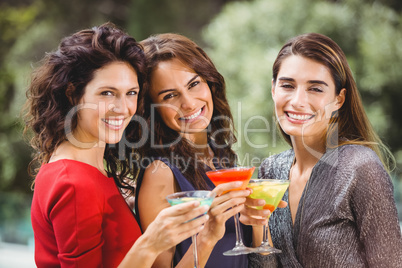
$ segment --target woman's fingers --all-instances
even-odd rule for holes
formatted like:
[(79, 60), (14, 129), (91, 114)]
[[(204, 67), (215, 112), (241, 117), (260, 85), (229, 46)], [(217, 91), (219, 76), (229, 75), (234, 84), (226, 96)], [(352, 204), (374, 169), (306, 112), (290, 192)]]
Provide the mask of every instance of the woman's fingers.
[(223, 202), (216, 204), (211, 205), (209, 212), (212, 216), (215, 216), (220, 214), (234, 207), (236, 207), (240, 205), (243, 205), (246, 199), (246, 198), (241, 196), (239, 197), (235, 197), (228, 199)]
[(191, 228), (191, 229), (185, 231), (181, 230), (183, 232), (179, 233), (176, 233), (175, 236), (175, 240), (176, 238), (175, 244), (179, 244), (180, 243), (186, 239), (192, 236), (197, 234), (203, 230), (204, 229), (204, 225), (200, 225), (195, 228)]
[(283, 208), (287, 207), (288, 203), (285, 201), (281, 200), (279, 204), (278, 203), (278, 208)]
[[(251, 190), (234, 190), (236, 191), (231, 191), (221, 195), (215, 198), (211, 206), (209, 213), (212, 217), (216, 217), (223, 214), (226, 215), (222, 218), (229, 218), (242, 210), (238, 207), (243, 205), (246, 201), (246, 197), (250, 194)], [(229, 183), (222, 184), (217, 187), (219, 187), (218, 192), (224, 191), (237, 187), (243, 183), (239, 182), (231, 182)]]
[(265, 205), (265, 201), (261, 199), (255, 199), (247, 198), (244, 209), (240, 212), (240, 220), (243, 224), (255, 226), (258, 225), (265, 225), (271, 212), (269, 209), (256, 209), (257, 206), (261, 206)]
[[(206, 214), (199, 216), (201, 211), (205, 211), (208, 206), (202, 206), (187, 213), (185, 218), (184, 215), (174, 216), (170, 215), (171, 212), (169, 207), (161, 211), (156, 218), (148, 227), (144, 234), (152, 234), (150, 239), (158, 252), (166, 250), (176, 245), (191, 236), (198, 233), (203, 229), (203, 225), (207, 222), (209, 218), (209, 214)], [(182, 220), (186, 218), (190, 219), (184, 222), (185, 221)]]
[(192, 202), (187, 202), (169, 207), (168, 207), (162, 211), (164, 211), (164, 215), (171, 216), (176, 216), (185, 214), (190, 211), (200, 206), (200, 202), (198, 201), (190, 201)]
[(206, 213), (209, 209), (209, 205), (198, 206), (201, 204), (197, 201), (195, 202), (190, 202), (181, 204), (166, 208), (160, 212), (161, 217), (168, 218), (170, 218), (170, 221), (174, 224), (180, 224), (191, 220), (201, 215)]
[[(256, 226), (257, 225), (264, 225), (268, 222), (268, 217), (271, 213), (272, 212), (268, 209), (256, 209), (257, 206), (263, 206), (266, 204), (265, 200), (261, 199), (253, 199), (248, 197), (246, 200), (245, 204), (245, 208), (240, 212), (240, 220), (243, 224), (248, 225)], [(278, 208), (285, 208), (288, 204), (288, 203), (282, 200), (281, 200), (279, 204), (278, 203)]]
[(239, 219), (243, 224), (248, 225), (255, 226), (260, 225), (264, 225), (266, 224), (271, 213), (269, 209), (261, 209), (261, 210), (254, 208), (256, 207), (251, 207), (246, 205), (242, 211), (240, 213), (240, 217)]
[(225, 221), (239, 213), (240, 213), (241, 210), (244, 209), (244, 205), (242, 204), (240, 205), (239, 205), (228, 210), (227, 210), (224, 212), (220, 214), (224, 221)]
[(255, 226), (265, 225), (268, 221), (268, 219), (267, 217), (261, 218), (249, 217), (251, 216), (246, 215), (241, 212), (240, 213), (240, 219), (239, 217), (240, 222), (241, 222), (246, 225)]
[(179, 227), (178, 225), (177, 235), (184, 236), (185, 238), (197, 233), (201, 230), (203, 229), (203, 225), (208, 221), (209, 217), (209, 215), (207, 214), (201, 216), (187, 222), (182, 223)]
[(266, 203), (264, 199), (255, 199), (248, 197), (247, 198), (245, 204), (247, 206), (255, 207), (258, 206), (264, 206)]
[(216, 192), (216, 196), (220, 196), (222, 193), (239, 188), (240, 187), (243, 185), (243, 182), (239, 181), (235, 181), (231, 182), (225, 183), (219, 185), (215, 187), (213, 191)]
[(215, 198), (211, 206), (212, 207), (216, 206), (228, 201), (229, 200), (240, 197), (244, 198), (248, 196), (250, 193), (250, 191), (248, 190), (237, 190), (235, 191), (231, 191), (224, 194), (220, 196), (215, 197)]
[(241, 212), (240, 211), (244, 208), (244, 205), (242, 204), (237, 206), (236, 206), (221, 212), (222, 213), (215, 214), (211, 216), (211, 220), (214, 220), (216, 223), (224, 225), (225, 222), (230, 218)]
[[(159, 222), (161, 229), (165, 229), (167, 231), (175, 230), (176, 234), (189, 231), (190, 230), (199, 227), (207, 221), (210, 216), (206, 213), (209, 209), (208, 205), (199, 206), (199, 202), (188, 202), (163, 209), (158, 215), (154, 222)], [(196, 232), (196, 230), (193, 231)]]
[(271, 211), (268, 209), (256, 209), (255, 207), (245, 206), (243, 210), (242, 209), (241, 214), (246, 215), (250, 217), (265, 218), (267, 218), (269, 215), (270, 217)]

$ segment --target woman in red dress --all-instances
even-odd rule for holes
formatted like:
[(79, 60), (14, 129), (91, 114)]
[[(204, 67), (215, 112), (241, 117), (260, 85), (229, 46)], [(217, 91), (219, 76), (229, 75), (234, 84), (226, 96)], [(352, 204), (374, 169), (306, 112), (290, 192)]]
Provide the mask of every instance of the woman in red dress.
[(119, 141), (123, 138), (124, 130), (137, 110), (137, 97), (145, 77), (145, 60), (143, 50), (134, 39), (111, 24), (106, 24), (78, 32), (63, 39), (57, 50), (46, 55), (41, 65), (35, 70), (27, 93), (28, 99), (26, 110), (26, 130), (33, 133), (31, 144), (37, 152), (33, 161), (41, 166), (34, 182), (34, 193), (31, 212), (32, 223), (35, 239), (35, 260), (38, 267), (150, 267), (159, 254), (201, 230), (208, 217), (207, 215), (188, 221), (208, 211), (207, 206), (199, 206), (199, 202), (192, 202), (163, 209), (142, 235), (134, 214), (127, 204), (122, 194), (133, 193), (132, 179), (135, 175), (128, 160), (119, 156)]

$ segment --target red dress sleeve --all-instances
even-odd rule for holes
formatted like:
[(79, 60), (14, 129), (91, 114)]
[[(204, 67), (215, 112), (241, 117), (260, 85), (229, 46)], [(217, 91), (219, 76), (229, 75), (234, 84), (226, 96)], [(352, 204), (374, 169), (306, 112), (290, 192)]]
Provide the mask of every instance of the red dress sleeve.
[(36, 178), (33, 200), (31, 208), (31, 217), (35, 240), (35, 263), (39, 267), (117, 267), (128, 251), (141, 234), (140, 229), (134, 215), (122, 197), (112, 178), (106, 177), (95, 168), (80, 162), (69, 160), (59, 160), (42, 167)]
[(102, 247), (103, 243), (102, 236), (102, 225), (103, 203), (102, 196), (99, 196), (96, 185), (87, 185), (84, 178), (80, 180), (73, 179), (65, 173), (67, 180), (62, 180), (56, 185), (52, 195), (49, 200), (49, 219), (52, 223), (55, 237), (57, 242), (58, 254), (58, 258), (62, 267), (102, 267)]

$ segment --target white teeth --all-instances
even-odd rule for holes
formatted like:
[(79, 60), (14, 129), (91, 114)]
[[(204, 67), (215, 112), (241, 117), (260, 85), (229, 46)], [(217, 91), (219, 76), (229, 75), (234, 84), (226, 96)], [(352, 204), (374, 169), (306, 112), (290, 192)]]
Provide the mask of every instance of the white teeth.
[(106, 123), (110, 125), (117, 126), (118, 126), (122, 125), (124, 120), (120, 119), (122, 120), (105, 120)]
[(300, 115), (296, 114), (288, 113), (288, 116), (293, 119), (300, 120), (307, 120), (313, 117), (313, 115)]
[(182, 117), (179, 119), (185, 120), (189, 120), (193, 119), (197, 117), (201, 114), (202, 110), (201, 108), (198, 112), (190, 116), (186, 117)]

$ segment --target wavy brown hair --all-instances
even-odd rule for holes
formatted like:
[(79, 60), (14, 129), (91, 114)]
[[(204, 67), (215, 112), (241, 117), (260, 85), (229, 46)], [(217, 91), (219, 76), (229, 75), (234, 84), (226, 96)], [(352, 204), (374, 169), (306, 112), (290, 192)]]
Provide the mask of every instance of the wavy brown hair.
[[(145, 56), (142, 48), (135, 39), (124, 32), (111, 23), (107, 23), (100, 26), (80, 31), (64, 38), (59, 45), (57, 50), (46, 54), (38, 68), (33, 71), (30, 84), (27, 93), (27, 100), (24, 110), (25, 127), (24, 134), (31, 133), (32, 137), (30, 143), (36, 152), (29, 166), (29, 171), (31, 175), (35, 176), (40, 166), (48, 162), (52, 154), (61, 143), (66, 140), (66, 134), (65, 123), (67, 114), (74, 109), (84, 94), (86, 85), (93, 79), (95, 71), (113, 62), (125, 62), (131, 65), (136, 71), (141, 89), (145, 78)], [(113, 176), (118, 186), (123, 188), (132, 189), (129, 183), (122, 179), (129, 174), (130, 170), (126, 160), (119, 160), (116, 146), (106, 145), (104, 157), (109, 177)], [(77, 125), (77, 118), (75, 112), (69, 132), (74, 130)]]
[[(390, 165), (394, 159), (388, 148), (384, 144), (374, 130), (366, 115), (358, 89), (346, 57), (341, 48), (331, 39), (324, 35), (316, 33), (308, 33), (291, 38), (281, 49), (273, 65), (273, 82), (276, 83), (278, 73), (284, 60), (291, 55), (301, 56), (324, 65), (329, 70), (335, 85), (335, 92), (338, 96), (342, 89), (346, 88), (345, 101), (341, 108), (335, 113), (331, 117), (327, 134), (326, 141), (328, 147), (332, 148), (346, 144), (358, 144), (366, 146), (375, 151), (389, 172), (391, 168)], [(291, 145), (290, 137), (282, 130), (278, 124), (281, 133), (287, 143)]]
[[(182, 138), (179, 133), (167, 127), (157, 112), (152, 107), (152, 102), (149, 93), (153, 71), (157, 67), (160, 62), (177, 59), (197, 73), (200, 77), (206, 81), (211, 91), (213, 103), (213, 113), (211, 121), (208, 127), (208, 140), (214, 149), (216, 157), (220, 164), (225, 167), (234, 166), (236, 161), (237, 157), (232, 148), (232, 144), (236, 142), (234, 131), (233, 119), (226, 96), (226, 90), (224, 78), (217, 70), (213, 63), (206, 53), (195, 43), (191, 40), (179, 34), (162, 34), (152, 36), (141, 42), (144, 48), (147, 61), (147, 70), (148, 76), (144, 86), (144, 90), (140, 93), (138, 109), (138, 116), (142, 117), (147, 123), (148, 130), (146, 132), (143, 127), (141, 132), (132, 131), (131, 138), (135, 140), (146, 137), (146, 143), (138, 150), (140, 157), (144, 158), (160, 157), (170, 159), (180, 159), (186, 161), (175, 161), (175, 165), (179, 168), (186, 178), (192, 183), (195, 188), (202, 189), (206, 189), (206, 183), (202, 177), (207, 168), (202, 163), (193, 144), (185, 138)], [(137, 130), (140, 127), (133, 127)], [(225, 159), (225, 161), (219, 161), (221, 159)], [(189, 162), (187, 166), (185, 162)]]

